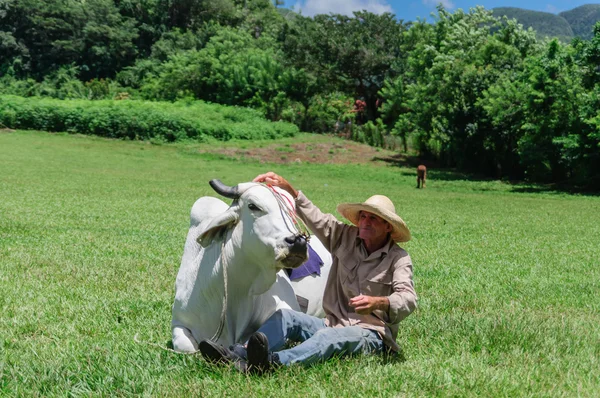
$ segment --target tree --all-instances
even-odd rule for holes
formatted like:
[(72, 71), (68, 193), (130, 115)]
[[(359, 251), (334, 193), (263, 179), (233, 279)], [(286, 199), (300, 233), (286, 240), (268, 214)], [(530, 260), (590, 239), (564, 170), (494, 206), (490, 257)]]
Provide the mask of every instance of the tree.
[(412, 140), (415, 147), (422, 155), (434, 157), (446, 165), (482, 170), (491, 175), (500, 176), (507, 171), (511, 173), (517, 138), (504, 131), (498, 131), (484, 108), (490, 104), (481, 102), (486, 92), (500, 81), (511, 81), (522, 68), (523, 62), (536, 48), (535, 36), (509, 21), (500, 22), (492, 17), (490, 12), (480, 7), (466, 13), (460, 10), (451, 15), (440, 6), (436, 23), (432, 25), (422, 21), (412, 26), (404, 37), (405, 47), (408, 57), (404, 65), (405, 73), (395, 79), (389, 79), (381, 91), (384, 102), (384, 114), (387, 125), (392, 128), (392, 132), (405, 140)]
[(519, 142), (519, 152), (523, 165), (533, 180), (559, 181), (571, 175), (578, 156), (580, 140), (579, 134), (583, 128), (580, 117), (581, 96), (583, 91), (580, 72), (573, 59), (572, 48), (562, 46), (556, 39), (548, 44), (545, 52), (538, 57), (531, 57), (527, 63), (528, 82), (522, 89), (527, 95), (527, 102), (522, 123), (523, 135)]
[(133, 62), (137, 53), (134, 43), (137, 33), (134, 20), (121, 16), (111, 0), (34, 0), (5, 0), (0, 17), (0, 45), (7, 50), (9, 58), (1, 60), (4, 65), (16, 62), (20, 65), (17, 72), (23, 76), (30, 75), (39, 79), (64, 65), (74, 64), (79, 66), (84, 79), (99, 77), (113, 76), (118, 69)]
[(182, 96), (191, 95), (197, 98), (224, 104), (253, 106), (262, 109), (270, 119), (278, 119), (289, 98), (303, 95), (308, 79), (302, 70), (284, 67), (279, 60), (283, 56), (273, 49), (270, 39), (256, 40), (249, 33), (229, 28), (222, 28), (208, 43), (203, 49), (180, 52), (169, 57), (167, 61), (158, 68), (157, 77), (149, 77), (142, 88), (150, 97), (168, 99), (174, 99)]
[(289, 21), (282, 31), (280, 39), (283, 43), (283, 49), (291, 63), (306, 70), (315, 76), (324, 91), (341, 91), (364, 99), (367, 104), (368, 115), (372, 120), (377, 114), (377, 93), (382, 87), (386, 77), (395, 76), (396, 72), (394, 68), (400, 55), (400, 46), (402, 42), (402, 35), (407, 26), (401, 21), (397, 21), (393, 15), (388, 13), (378, 15), (367, 12), (355, 12), (353, 17), (342, 15), (318, 15), (313, 18), (299, 16)]

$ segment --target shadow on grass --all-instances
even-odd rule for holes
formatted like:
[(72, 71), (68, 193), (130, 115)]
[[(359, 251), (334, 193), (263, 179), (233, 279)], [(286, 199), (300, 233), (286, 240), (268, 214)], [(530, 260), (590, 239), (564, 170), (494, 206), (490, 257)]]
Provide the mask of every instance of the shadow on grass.
[(522, 182), (506, 182), (515, 185), (512, 187), (511, 192), (522, 193), (545, 193), (568, 194), (583, 196), (596, 197), (600, 196), (600, 188), (594, 188), (594, 186), (572, 185), (563, 183), (545, 184), (530, 184)]
[(383, 364), (398, 364), (403, 363), (407, 360), (402, 349), (400, 352), (387, 351), (382, 355), (381, 360)]
[(386, 163), (393, 167), (404, 168), (398, 172), (405, 176), (412, 176), (416, 178), (417, 173), (416, 169), (418, 165), (425, 165), (427, 168), (427, 178), (432, 180), (455, 181), (463, 180), (474, 181), (494, 181), (491, 178), (476, 174), (463, 172), (450, 168), (443, 168), (435, 161), (421, 159), (416, 156), (412, 156), (401, 154), (395, 154), (389, 157), (374, 157), (372, 161), (378, 161)]
[(416, 166), (423, 164), (427, 167), (427, 180), (451, 181), (491, 182), (499, 181), (510, 186), (510, 192), (521, 193), (545, 193), (568, 194), (598, 197), (600, 194), (600, 179), (587, 181), (586, 185), (580, 184), (570, 183), (566, 181), (548, 184), (537, 183), (531, 183), (526, 181), (505, 179), (499, 180), (477, 173), (472, 173), (461, 171), (451, 168), (441, 168), (438, 162), (427, 160), (423, 160), (416, 156), (412, 156), (403, 154), (395, 154), (388, 157), (374, 157), (372, 161), (378, 161), (386, 163), (393, 167), (403, 168), (399, 172), (400, 175), (417, 178)]

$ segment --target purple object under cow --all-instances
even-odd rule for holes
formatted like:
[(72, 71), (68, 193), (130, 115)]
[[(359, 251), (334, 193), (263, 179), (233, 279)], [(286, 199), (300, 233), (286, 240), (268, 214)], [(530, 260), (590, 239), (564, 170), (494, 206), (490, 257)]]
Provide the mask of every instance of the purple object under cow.
[(290, 280), (296, 280), (312, 274), (320, 275), (323, 262), (319, 255), (314, 251), (310, 245), (308, 245), (308, 260), (300, 266), (294, 269), (286, 269)]

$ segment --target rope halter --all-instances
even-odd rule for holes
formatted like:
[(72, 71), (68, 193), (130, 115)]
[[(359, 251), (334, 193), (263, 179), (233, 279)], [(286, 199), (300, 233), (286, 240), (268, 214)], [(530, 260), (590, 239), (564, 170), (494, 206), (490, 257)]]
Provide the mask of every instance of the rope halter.
[[(282, 217), (288, 230), (289, 231), (296, 236), (302, 236), (308, 243), (310, 239), (310, 231), (295, 211), (295, 207), (291, 200), (286, 196), (281, 194), (275, 187), (269, 184), (264, 184), (274, 196), (279, 206)], [(288, 219), (293, 221), (290, 226)]]

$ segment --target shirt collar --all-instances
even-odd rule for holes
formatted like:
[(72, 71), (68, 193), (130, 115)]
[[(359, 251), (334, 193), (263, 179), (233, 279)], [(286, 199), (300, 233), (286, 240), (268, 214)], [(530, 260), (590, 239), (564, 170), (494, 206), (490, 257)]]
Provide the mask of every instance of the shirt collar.
[[(383, 247), (367, 256), (368, 257), (378, 257), (382, 258), (386, 257), (388, 253), (391, 249), (395, 243), (390, 237), (387, 242)], [(356, 246), (362, 246), (362, 248), (365, 252), (366, 254), (366, 250), (364, 247), (362, 239), (357, 235), (355, 242)]]

